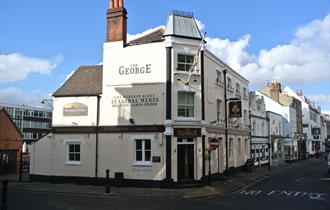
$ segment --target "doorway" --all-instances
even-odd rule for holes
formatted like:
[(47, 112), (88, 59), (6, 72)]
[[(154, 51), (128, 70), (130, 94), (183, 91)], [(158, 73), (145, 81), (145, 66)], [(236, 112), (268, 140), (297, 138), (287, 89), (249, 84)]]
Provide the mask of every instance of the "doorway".
[(194, 180), (194, 158), (195, 160), (194, 153), (194, 143), (193, 139), (178, 139), (177, 151), (177, 155), (178, 161), (177, 159), (178, 167), (178, 181), (185, 181)]

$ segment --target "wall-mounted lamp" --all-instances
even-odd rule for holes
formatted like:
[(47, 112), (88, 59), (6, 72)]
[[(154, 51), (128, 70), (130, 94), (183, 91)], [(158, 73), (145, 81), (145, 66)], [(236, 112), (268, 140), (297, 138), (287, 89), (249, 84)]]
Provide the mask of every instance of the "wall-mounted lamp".
[(135, 124), (135, 120), (133, 118), (129, 118), (129, 122), (132, 124)]

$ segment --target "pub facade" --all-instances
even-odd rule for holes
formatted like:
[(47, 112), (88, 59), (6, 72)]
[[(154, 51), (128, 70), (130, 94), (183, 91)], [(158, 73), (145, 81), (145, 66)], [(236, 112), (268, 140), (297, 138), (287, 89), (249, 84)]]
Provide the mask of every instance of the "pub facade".
[[(61, 181), (87, 182), (104, 180), (106, 170), (109, 169), (112, 181), (126, 185), (151, 186), (168, 186), (182, 182), (202, 182), (209, 173), (213, 176), (239, 171), (250, 156), (249, 121), (248, 112), (249, 108), (248, 81), (227, 65), (207, 49), (205, 40), (197, 26), (193, 14), (184, 12), (171, 11), (165, 29), (161, 28), (127, 43), (127, 14), (123, 0), (111, 0), (107, 15), (107, 39), (104, 44), (103, 65), (93, 66), (81, 66), (53, 95), (53, 131), (33, 145), (31, 169), (32, 179), (50, 181), (54, 179)], [(233, 108), (225, 107), (232, 101), (240, 101), (239, 106)], [(220, 146), (211, 148), (209, 142), (216, 142)], [(235, 117), (229, 116), (235, 111)]]

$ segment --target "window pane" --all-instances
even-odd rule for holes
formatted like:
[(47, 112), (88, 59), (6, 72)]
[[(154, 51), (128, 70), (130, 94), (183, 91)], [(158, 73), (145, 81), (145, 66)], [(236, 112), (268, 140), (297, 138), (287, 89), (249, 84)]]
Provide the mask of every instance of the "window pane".
[(194, 94), (192, 93), (188, 93), (187, 96), (187, 104), (192, 105), (194, 105)]
[(75, 161), (80, 161), (80, 154), (75, 154)]
[(145, 154), (145, 161), (150, 161), (151, 159), (151, 152), (150, 151), (146, 151)]
[(71, 144), (69, 146), (69, 150), (70, 154), (72, 152), (74, 152), (74, 146), (75, 145)]
[(179, 53), (178, 58), (178, 62), (180, 62), (185, 63), (185, 55), (180, 55)]
[(69, 161), (74, 161), (75, 156), (74, 158), (75, 155), (72, 153), (70, 153), (69, 156)]
[(185, 117), (194, 117), (194, 107), (187, 107), (187, 116)]
[(185, 71), (186, 70), (187, 71), (191, 70), (192, 65), (187, 64), (186, 67)]
[(75, 152), (80, 152), (80, 146), (81, 145), (77, 144), (73, 146), (75, 146)]
[(142, 150), (142, 140), (136, 140), (136, 150)]
[(194, 61), (194, 56), (188, 56), (187, 55), (186, 60), (187, 58), (186, 63), (188, 63), (192, 64)]
[(145, 150), (151, 150), (151, 141), (149, 140), (145, 140)]
[(183, 93), (178, 93), (178, 104), (185, 104), (185, 94)]
[(178, 64), (177, 70), (185, 71), (185, 65), (183, 64)]
[(178, 116), (181, 117), (185, 117), (185, 111), (184, 107), (181, 107), (181, 105), (178, 109)]
[(142, 151), (136, 151), (136, 161), (142, 161)]

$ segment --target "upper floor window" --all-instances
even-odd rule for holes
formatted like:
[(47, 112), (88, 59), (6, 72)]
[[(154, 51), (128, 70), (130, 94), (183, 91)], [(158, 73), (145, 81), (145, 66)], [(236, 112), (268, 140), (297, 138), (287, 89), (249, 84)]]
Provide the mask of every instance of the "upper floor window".
[(192, 118), (194, 117), (195, 107), (195, 93), (191, 92), (178, 92), (178, 117)]
[(216, 70), (217, 75), (216, 80), (216, 84), (223, 86), (222, 85), (222, 83), (221, 78), (222, 78), (221, 74), (222, 74), (220, 70)]
[(234, 89), (232, 85), (232, 79), (229, 77), (227, 77), (227, 89), (232, 92), (234, 92)]
[(240, 86), (240, 84), (238, 83), (236, 83), (236, 93), (239, 94), (241, 93)]
[(248, 97), (247, 94), (247, 88), (245, 87), (243, 87), (243, 97)]
[(222, 101), (219, 99), (217, 99), (217, 122), (220, 122), (221, 118), (221, 113), (222, 105)]
[(177, 70), (180, 71), (189, 71), (193, 65), (194, 61), (194, 56), (192, 55), (182, 54), (178, 54), (178, 63)]

